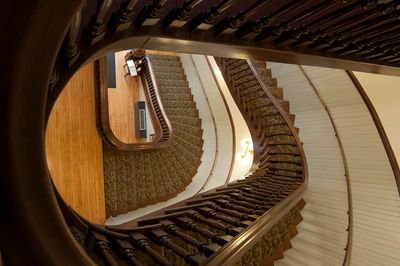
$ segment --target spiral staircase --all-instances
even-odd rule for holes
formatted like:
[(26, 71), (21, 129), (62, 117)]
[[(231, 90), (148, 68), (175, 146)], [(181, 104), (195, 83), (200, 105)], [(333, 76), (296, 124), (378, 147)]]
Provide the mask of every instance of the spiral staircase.
[[(270, 59), (286, 62), (299, 62), (392, 74), (398, 74), (399, 61), (397, 38), (391, 35), (397, 31), (396, 16), (399, 5), (398, 1), (301, 1), (297, 2), (259, 1), (250, 2), (225, 0), (215, 3), (192, 0), (177, 3), (173, 1), (80, 1), (32, 1), (23, 4), (9, 1), (3, 3), (0, 17), (6, 41), (2, 42), (4, 70), (1, 74), (1, 118), (4, 128), (0, 134), (4, 158), (1, 165), (1, 210), (5, 214), (0, 221), (2, 255), (8, 265), (113, 265), (190, 264), (229, 265), (270, 264), (282, 257), (283, 251), (290, 247), (288, 240), (296, 234), (295, 226), (301, 219), (299, 212), (304, 205), (302, 197), (307, 185), (307, 167), (303, 149), (287, 102), (282, 99), (282, 93), (262, 63), (229, 57), (251, 57), (261, 60)], [(251, 174), (244, 179), (206, 192), (121, 226), (108, 226), (93, 224), (77, 214), (65, 203), (52, 184), (47, 167), (44, 148), (45, 126), (53, 106), (66, 83), (81, 66), (105, 54), (128, 46), (208, 53), (219, 57), (217, 61), (233, 96), (252, 134), (255, 152), (255, 166)], [(181, 118), (174, 104), (166, 109), (176, 127), (188, 120)], [(181, 138), (178, 147), (185, 142)]]

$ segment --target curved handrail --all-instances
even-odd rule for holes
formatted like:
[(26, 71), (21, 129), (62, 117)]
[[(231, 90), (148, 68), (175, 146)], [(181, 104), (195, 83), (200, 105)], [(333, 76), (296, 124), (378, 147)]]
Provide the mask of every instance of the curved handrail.
[[(163, 142), (167, 142), (171, 140), (173, 133), (172, 127), (167, 115), (163, 107), (160, 94), (158, 88), (157, 82), (151, 62), (148, 56), (144, 56), (142, 64), (142, 70), (140, 73), (142, 81), (145, 80), (145, 84), (147, 88), (145, 91), (146, 97), (151, 105), (150, 112), (152, 118), (153, 124), (156, 123), (160, 126), (160, 130), (159, 134), (156, 134), (155, 141)], [(159, 112), (155, 111), (159, 108)]]
[(371, 101), (360, 83), (357, 78), (352, 71), (346, 70), (346, 72), (353, 83), (364, 102), (368, 109), (371, 115), (376, 127), (379, 134), (389, 160), (396, 182), (398, 191), (400, 196), (400, 169), (396, 158), (386, 133), (383, 125), (380, 120), (379, 116), (374, 107)]
[(251, 60), (246, 59), (247, 63), (248, 63), (251, 70), (266, 94), (269, 99), (285, 120), (287, 126), (289, 127), (292, 134), (295, 139), (297, 144), (297, 148), (299, 149), (301, 158), (302, 159), (303, 169), (303, 177), (305, 182), (307, 183), (308, 181), (308, 169), (307, 165), (306, 158), (303, 146), (299, 136), (288, 115), (276, 99), (274, 95), (272, 93), (265, 85), (262, 79), (259, 75), (254, 66)]
[(348, 218), (347, 241), (345, 251), (346, 249), (345, 256), (343, 262), (343, 266), (347, 266), (350, 265), (351, 254), (352, 252), (353, 228), (353, 213), (352, 194), (350, 176), (350, 172), (348, 166), (347, 159), (342, 141), (340, 135), (339, 130), (338, 130), (332, 114), (327, 104), (320, 94), (313, 82), (302, 66), (299, 65), (299, 68), (323, 106), (328, 116), (333, 128), (339, 147), (342, 159), (342, 161), (345, 173), (347, 191), (348, 207)]
[(146, 55), (143, 59), (141, 75), (141, 82), (143, 83), (147, 102), (150, 107), (149, 110), (153, 124), (156, 125), (156, 136), (155, 140), (151, 142), (135, 143), (127, 143), (123, 142), (116, 137), (111, 128), (109, 117), (108, 96), (108, 88), (105, 87), (106, 81), (106, 75), (104, 74), (106, 65), (104, 61), (104, 57), (95, 62), (96, 88), (95, 87), (97, 117), (96, 122), (99, 134), (106, 143), (115, 149), (128, 151), (137, 150), (142, 150), (163, 148), (167, 147), (172, 139), (173, 133), (172, 127), (163, 107), (158, 89), (157, 83), (151, 63)]
[[(262, 88), (266, 96), (272, 103), (284, 119), (292, 134), (296, 141), (297, 146), (299, 150), (303, 167), (303, 181), (299, 187), (292, 193), (272, 208), (266, 212), (259, 218), (258, 222), (249, 226), (238, 236), (226, 245), (220, 250), (212, 255), (206, 262), (212, 265), (233, 265), (259, 240), (278, 222), (280, 218), (298, 203), (301, 199), (303, 194), (306, 190), (308, 182), (308, 172), (306, 159), (303, 147), (300, 139), (296, 130), (292, 124), (288, 116), (270, 90), (265, 85), (252, 62), (250, 60), (246, 60), (248, 66)], [(265, 150), (258, 148), (254, 144), (254, 160), (259, 160), (261, 157), (261, 153)], [(257, 135), (256, 131), (251, 129), (256, 125), (252, 124), (249, 124), (250, 133), (252, 134), (253, 140), (256, 143), (260, 142)], [(221, 69), (221, 71), (229, 86), (229, 77)], [(247, 118), (246, 123), (252, 123)], [(242, 114), (245, 111), (241, 109)], [(260, 153), (257, 157), (256, 153)], [(220, 67), (225, 65), (221, 64)]]

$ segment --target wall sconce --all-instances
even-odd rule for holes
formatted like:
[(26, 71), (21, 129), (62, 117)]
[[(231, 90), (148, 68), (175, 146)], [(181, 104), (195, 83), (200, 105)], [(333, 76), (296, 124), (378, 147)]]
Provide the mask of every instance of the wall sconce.
[(244, 149), (244, 151), (242, 152), (238, 152), (236, 156), (238, 160), (244, 160), (245, 158), (249, 158), (249, 156), (253, 154), (253, 145), (251, 140), (246, 139), (242, 139), (241, 144), (241, 145)]
[(221, 71), (219, 67), (215, 67), (214, 69), (214, 73), (217, 75), (222, 75)]

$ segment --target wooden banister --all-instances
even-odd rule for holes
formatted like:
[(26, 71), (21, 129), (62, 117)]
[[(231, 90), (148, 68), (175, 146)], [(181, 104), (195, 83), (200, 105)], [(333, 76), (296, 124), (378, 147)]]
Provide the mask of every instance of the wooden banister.
[(396, 158), (386, 133), (383, 125), (376, 110), (364, 89), (359, 81), (352, 71), (346, 71), (346, 72), (353, 83), (364, 102), (368, 109), (374, 122), (381, 139), (382, 143), (384, 147), (390, 163), (397, 186), (398, 191), (400, 196), (400, 169)]
[(173, 132), (171, 124), (165, 112), (158, 89), (157, 83), (151, 63), (148, 57), (144, 56), (142, 59), (142, 68), (140, 75), (149, 109), (152, 122), (155, 128), (155, 138), (153, 142), (133, 143), (126, 143), (119, 140), (114, 134), (111, 128), (109, 117), (108, 98), (108, 88), (106, 87), (107, 71), (106, 69), (107, 65), (104, 58), (99, 59), (95, 64), (96, 86), (95, 90), (96, 102), (97, 127), (100, 135), (105, 142), (113, 148), (117, 150), (123, 150), (127, 151), (138, 150), (143, 150), (163, 148), (168, 146), (173, 136)]

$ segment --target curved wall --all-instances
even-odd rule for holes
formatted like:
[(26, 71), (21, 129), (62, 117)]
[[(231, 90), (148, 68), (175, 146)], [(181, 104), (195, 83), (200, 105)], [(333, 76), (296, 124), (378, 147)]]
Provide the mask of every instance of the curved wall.
[[(352, 82), (344, 70), (339, 70), (315, 67), (304, 67), (305, 71), (328, 106), (338, 129), (343, 145), (349, 168), (352, 191), (353, 217), (353, 240), (351, 258), (351, 265), (398, 265), (400, 258), (399, 248), (400, 244), (400, 202), (394, 176), (383, 145), (370, 113)], [(341, 157), (318, 159), (313, 164), (314, 158), (323, 158), (332, 151), (328, 149), (309, 149), (306, 140), (316, 133), (308, 131), (326, 119), (322, 114), (315, 111), (303, 112), (295, 112), (297, 116), (296, 121), (301, 130), (302, 139), (305, 140), (305, 148), (310, 168), (310, 190), (312, 190), (316, 171), (325, 177), (319, 180), (322, 186), (333, 188), (342, 181), (331, 182), (329, 177), (343, 175), (343, 168), (329, 170), (327, 166)], [(302, 87), (308, 85), (287, 81), (296, 77), (300, 79), (301, 73), (295, 71), (285, 75), (277, 74), (279, 84), (283, 85), (286, 97), (290, 100), (292, 108), (309, 108), (308, 98), (301, 93)], [(331, 210), (332, 200), (344, 201), (347, 197), (342, 193), (346, 190), (336, 193), (333, 199), (328, 196), (322, 195), (321, 200), (314, 205), (336, 217), (343, 217), (342, 221), (346, 222), (343, 215), (347, 210), (346, 204), (342, 204), (341, 209)], [(291, 255), (291, 259), (305, 258), (305, 254), (314, 253), (314, 258), (320, 256), (322, 252), (314, 252), (314, 244), (302, 247), (302, 251)], [(319, 231), (325, 228), (319, 224), (321, 220), (310, 218), (306, 207), (304, 214), (304, 224), (299, 227), (309, 224)], [(344, 226), (334, 219), (324, 219), (330, 221), (328, 229), (332, 232)], [(278, 69), (296, 69), (296, 66), (277, 64), (271, 64), (275, 74)], [(309, 238), (309, 232), (300, 229), (299, 238)], [(283, 259), (282, 264), (291, 265), (299, 265), (287, 260)], [(332, 134), (331, 130), (318, 132), (321, 135)], [(340, 261), (331, 261), (331, 265), (341, 265)], [(304, 114), (308, 117), (310, 121), (301, 121)], [(327, 261), (321, 259), (319, 265), (327, 265)], [(297, 247), (295, 238), (294, 242), (295, 250)], [(324, 141), (323, 145), (329, 142)], [(290, 254), (291, 250), (286, 253)]]
[(374, 106), (385, 129), (398, 163), (400, 164), (400, 123), (398, 122), (400, 117), (400, 107), (399, 103), (400, 95), (400, 77), (391, 76), (357, 72), (353, 72), (362, 86)]
[(344, 249), (347, 241), (347, 188), (344, 174), (345, 172), (339, 147), (332, 124), (323, 105), (302, 73), (297, 65), (280, 64), (267, 62), (267, 67), (272, 69), (272, 74), (278, 81), (278, 86), (283, 88), (284, 96), (290, 103), (291, 112), (296, 115), (295, 126), (300, 128), (300, 137), (304, 144), (309, 173), (309, 183), (304, 199), (307, 203), (301, 213), (304, 219), (297, 227), (299, 234), (291, 240), (293, 247), (284, 253), (285, 259), (278, 261), (275, 265), (340, 265), (345, 255)]
[(233, 150), (232, 145), (233, 138), (231, 124), (230, 125), (228, 114), (211, 71), (207, 63), (205, 56), (200, 56), (184, 54), (180, 54), (182, 64), (197, 107), (199, 111), (199, 116), (202, 122), (201, 126), (203, 130), (203, 153), (201, 159), (201, 163), (196, 174), (193, 178), (191, 183), (180, 193), (175, 197), (167, 201), (147, 206), (143, 208), (115, 217), (111, 217), (107, 219), (107, 224), (120, 224), (134, 219), (188, 198), (199, 192), (203, 188), (207, 190), (225, 184), (231, 164)]

